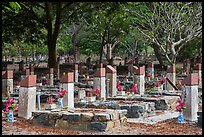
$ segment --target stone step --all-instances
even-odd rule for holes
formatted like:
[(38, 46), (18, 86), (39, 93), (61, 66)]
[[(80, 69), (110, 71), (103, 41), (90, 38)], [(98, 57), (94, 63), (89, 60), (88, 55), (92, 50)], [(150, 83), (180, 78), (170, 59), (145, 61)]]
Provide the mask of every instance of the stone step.
[(158, 122), (164, 121), (165, 120), (174, 118), (178, 117), (179, 112), (169, 111), (164, 111), (164, 114), (156, 115), (150, 117), (144, 118), (145, 117), (137, 118), (129, 118), (128, 117), (127, 122), (132, 123), (139, 123), (150, 124), (154, 124)]

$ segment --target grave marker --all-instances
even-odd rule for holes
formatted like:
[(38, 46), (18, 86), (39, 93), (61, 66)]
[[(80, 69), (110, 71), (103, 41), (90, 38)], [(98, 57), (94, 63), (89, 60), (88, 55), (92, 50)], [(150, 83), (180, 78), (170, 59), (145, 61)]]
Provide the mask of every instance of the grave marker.
[(170, 91), (174, 91), (174, 86), (173, 88), (172, 84), (175, 85), (176, 77), (175, 68), (175, 64), (174, 64), (171, 66), (170, 67), (167, 71), (167, 77), (172, 83), (171, 85), (168, 81), (167, 84), (167, 90)]
[(62, 76), (61, 80), (60, 78), (60, 82), (62, 83), (62, 87), (65, 91), (66, 89), (68, 93), (67, 96), (66, 95), (63, 99), (63, 106), (68, 106), (68, 108), (74, 108), (74, 74), (73, 72), (69, 72)]
[(2, 95), (4, 96), (8, 96), (6, 97), (10, 96), (11, 93), (13, 93), (13, 70), (5, 70), (7, 71), (2, 71)]
[(191, 74), (182, 81), (182, 85), (185, 85), (186, 99), (185, 97), (186, 108), (183, 113), (185, 115), (183, 115), (185, 120), (194, 121), (198, 120), (197, 119), (198, 105), (198, 75), (197, 73), (193, 73)]
[(151, 62), (150, 62), (147, 67), (147, 72), (151, 74), (151, 78), (154, 79), (154, 64)]
[(138, 91), (140, 95), (143, 95), (145, 91), (145, 84), (144, 86), (145, 82), (145, 66), (139, 67), (133, 66), (133, 71), (134, 75), (133, 76), (133, 80), (134, 84), (137, 84), (138, 86)]
[(20, 82), (19, 95), (19, 104), (18, 117), (20, 117), (28, 119), (32, 117), (32, 111), (33, 113), (36, 109), (36, 75), (29, 75)]
[(102, 99), (102, 97), (105, 101), (106, 97), (106, 91), (105, 86), (106, 88), (105, 83), (105, 68), (102, 68), (103, 64), (100, 64), (100, 68), (98, 68), (94, 74), (93, 83), (94, 89), (98, 88), (100, 92), (99, 99)]
[(106, 78), (111, 80), (109, 81), (110, 83), (108, 89), (109, 87), (109, 96), (111, 97), (116, 96), (116, 87), (117, 77), (117, 73), (116, 69), (111, 66), (112, 65), (107, 65), (106, 70)]

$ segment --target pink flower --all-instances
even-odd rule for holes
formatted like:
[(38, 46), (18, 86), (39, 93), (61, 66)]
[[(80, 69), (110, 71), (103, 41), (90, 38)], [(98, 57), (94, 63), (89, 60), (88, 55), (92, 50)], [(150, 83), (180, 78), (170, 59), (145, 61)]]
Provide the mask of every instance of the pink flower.
[(119, 91), (122, 91), (122, 86), (118, 85), (118, 87), (117, 87)]
[(8, 108), (12, 105), (9, 103), (8, 103), (6, 104), (6, 108)]
[(14, 98), (9, 98), (7, 102), (10, 103), (12, 103), (14, 100)]
[(46, 78), (45, 83), (46, 84), (48, 84), (48, 80)]
[(99, 95), (99, 89), (97, 87), (95, 90), (94, 88), (93, 94), (98, 95)]
[(38, 78), (37, 83), (41, 83), (41, 79), (40, 81)]
[(66, 94), (68, 92), (66, 90), (62, 90), (61, 92), (62, 94)]
[(157, 82), (155, 86), (158, 87), (159, 87), (161, 83), (159, 82)]
[(119, 82), (118, 80), (117, 85), (120, 85), (120, 81)]
[(137, 84), (133, 85), (131, 90), (135, 92), (137, 92), (138, 91), (137, 86)]
[(180, 111), (181, 110), (181, 106), (179, 104), (177, 107), (176, 105), (176, 110)]
[(9, 111), (9, 108), (7, 108), (3, 109), (7, 112)]
[(90, 93), (89, 91), (87, 94), (88, 97), (91, 97), (92, 95), (91, 91)]
[(18, 106), (14, 106), (15, 110), (18, 110), (20, 108)]
[(149, 73), (148, 72), (147, 77), (151, 77), (151, 74)]
[(62, 95), (61, 91), (60, 94), (59, 92), (57, 96), (58, 96), (60, 99)]
[(161, 80), (162, 83), (165, 83), (166, 81), (164, 77), (162, 77)]

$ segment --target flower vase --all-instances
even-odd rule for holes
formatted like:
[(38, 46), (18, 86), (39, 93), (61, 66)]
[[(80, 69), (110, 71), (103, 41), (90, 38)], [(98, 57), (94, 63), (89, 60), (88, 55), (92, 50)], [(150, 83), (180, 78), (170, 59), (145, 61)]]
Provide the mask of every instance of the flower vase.
[(63, 104), (62, 99), (64, 98), (59, 98), (58, 101), (58, 106), (59, 108), (63, 108)]
[(178, 123), (184, 123), (183, 112), (179, 112), (178, 119)]
[(14, 119), (13, 110), (9, 110), (8, 118), (8, 122), (14, 122)]

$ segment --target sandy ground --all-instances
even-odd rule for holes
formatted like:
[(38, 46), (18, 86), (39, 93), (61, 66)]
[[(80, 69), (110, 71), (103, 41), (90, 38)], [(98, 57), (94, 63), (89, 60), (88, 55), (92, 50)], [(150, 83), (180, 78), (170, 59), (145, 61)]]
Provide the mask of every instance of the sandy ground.
[(149, 125), (151, 124), (131, 123), (127, 123), (127, 126), (114, 128), (113, 130), (105, 132), (89, 131), (84, 131), (68, 130), (56, 129), (48, 127), (36, 126), (31, 125), (28, 120), (27, 120), (20, 118), (16, 118), (15, 122), (10, 123), (6, 121), (6, 118), (2, 118), (2, 135), (202, 135), (202, 128), (198, 127), (197, 128), (197, 123), (193, 122), (187, 122), (183, 124), (178, 124), (177, 122), (177, 118), (170, 119), (165, 121), (159, 122), (155, 124)]

